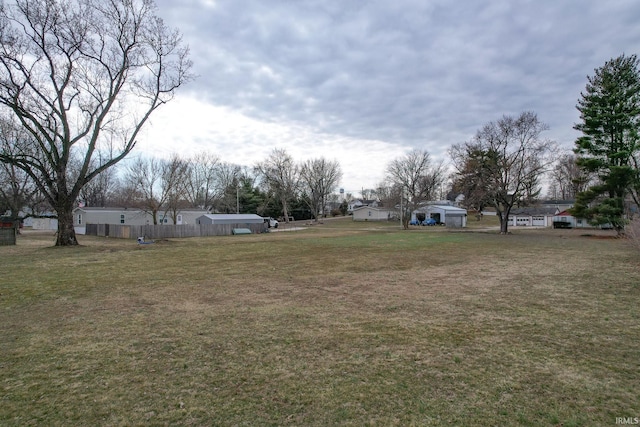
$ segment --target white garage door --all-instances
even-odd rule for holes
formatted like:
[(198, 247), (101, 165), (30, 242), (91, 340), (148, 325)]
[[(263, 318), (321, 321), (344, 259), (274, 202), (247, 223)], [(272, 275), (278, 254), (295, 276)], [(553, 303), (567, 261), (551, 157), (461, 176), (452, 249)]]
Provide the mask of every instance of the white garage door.
[(532, 225), (535, 226), (545, 226), (545, 217), (543, 216), (533, 216), (532, 219)]

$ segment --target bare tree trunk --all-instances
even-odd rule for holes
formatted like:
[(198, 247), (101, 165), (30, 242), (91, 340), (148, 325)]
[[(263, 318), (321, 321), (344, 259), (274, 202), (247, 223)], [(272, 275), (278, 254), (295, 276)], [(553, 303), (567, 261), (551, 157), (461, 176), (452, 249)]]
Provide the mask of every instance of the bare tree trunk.
[(508, 234), (508, 219), (501, 219), (500, 229), (500, 233), (503, 234)]
[(72, 206), (57, 206), (58, 222), (58, 229), (57, 233), (56, 246), (74, 246), (78, 244), (74, 227)]
[(286, 197), (283, 197), (281, 200), (282, 205), (283, 209), (283, 216), (284, 214), (285, 223), (289, 223), (289, 213), (288, 211)]
[(503, 212), (498, 212), (498, 213), (500, 220), (500, 234), (508, 234), (508, 228), (510, 209), (507, 210)]

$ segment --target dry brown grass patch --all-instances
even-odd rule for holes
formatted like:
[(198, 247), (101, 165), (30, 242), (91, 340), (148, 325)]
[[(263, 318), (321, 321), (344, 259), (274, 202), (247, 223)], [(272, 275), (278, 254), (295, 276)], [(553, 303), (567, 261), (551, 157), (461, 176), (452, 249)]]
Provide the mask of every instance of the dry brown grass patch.
[(24, 240), (0, 258), (6, 281), (0, 285), (3, 359), (0, 374), (3, 404), (0, 419), (4, 425), (217, 425), (613, 425), (616, 416), (632, 416), (639, 409), (638, 374), (640, 330), (638, 257), (620, 240), (590, 239), (575, 233), (522, 231), (506, 237), (487, 233), (410, 232), (390, 229), (330, 228), (328, 223), (310, 230), (233, 238), (171, 240), (170, 244), (140, 248), (133, 242), (83, 239), (84, 248), (58, 250)]

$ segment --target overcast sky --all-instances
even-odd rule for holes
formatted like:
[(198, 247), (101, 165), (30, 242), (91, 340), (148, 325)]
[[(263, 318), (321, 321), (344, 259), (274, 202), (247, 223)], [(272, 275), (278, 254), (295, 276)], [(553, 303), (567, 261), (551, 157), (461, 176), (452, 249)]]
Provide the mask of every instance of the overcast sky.
[(349, 193), (375, 187), (384, 177), (387, 162), (414, 148), (426, 149), (436, 159), (447, 159), (447, 149), (453, 144), (467, 141), (487, 122), (530, 110), (551, 127), (545, 135), (570, 150), (577, 135), (571, 126), (579, 120), (575, 106), (589, 74), (609, 60), (622, 54), (640, 54), (640, 1), (562, 0), (545, 1), (489, 0), (391, 0), (377, 1), (355, 0), (157, 0), (158, 12), (169, 26), (179, 29), (190, 48), (197, 79), (181, 89), (176, 99), (156, 113), (139, 143), (138, 151), (164, 157), (176, 152), (189, 156), (206, 150), (215, 153), (224, 161), (250, 166), (267, 156), (273, 148), (284, 148), (298, 161), (320, 157), (340, 161), (344, 176), (341, 186)]

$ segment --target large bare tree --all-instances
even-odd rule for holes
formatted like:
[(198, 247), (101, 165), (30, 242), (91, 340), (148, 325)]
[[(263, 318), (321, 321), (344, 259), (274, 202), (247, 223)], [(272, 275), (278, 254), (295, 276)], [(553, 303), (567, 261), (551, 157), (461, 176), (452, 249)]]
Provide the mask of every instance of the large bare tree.
[(243, 176), (243, 169), (241, 166), (226, 162), (222, 162), (216, 169), (215, 199), (214, 204), (216, 211), (224, 213), (239, 213), (239, 202), (241, 187), (241, 179)]
[[(112, 200), (112, 196), (119, 184), (118, 171), (118, 166), (106, 169), (81, 188), (79, 195), (79, 201), (83, 202), (85, 206), (106, 207)], [(99, 154), (93, 161), (93, 167), (102, 162)], [(79, 162), (75, 162), (78, 169), (83, 165)], [(75, 178), (72, 172), (72, 177)]]
[(255, 166), (256, 173), (260, 178), (267, 189), (281, 205), (285, 222), (289, 222), (289, 200), (295, 196), (299, 186), (299, 170), (298, 166), (290, 155), (284, 149), (274, 148), (269, 157)]
[[(179, 32), (169, 29), (155, 13), (153, 0), (16, 0), (0, 7), (0, 109), (14, 117), (30, 137), (15, 140), (15, 151), (0, 151), (0, 161), (11, 164), (25, 171), (37, 184), (58, 215), (58, 231), (56, 245), (77, 245), (77, 241), (73, 226), (72, 210), (82, 188), (100, 174), (126, 157), (134, 147), (140, 131), (154, 111), (173, 97), (175, 90), (189, 80), (191, 63)], [(70, 168), (75, 161), (80, 165), (72, 174)]]
[[(385, 181), (381, 181), (376, 188), (376, 194), (380, 204), (387, 208), (399, 207), (402, 201), (401, 196), (402, 192), (400, 187), (391, 183)], [(399, 211), (393, 214), (397, 216), (396, 220), (400, 218), (400, 214)]]
[(534, 112), (523, 112), (518, 117), (504, 116), (499, 120), (490, 122), (480, 129), (471, 141), (451, 146), (450, 153), (456, 172), (459, 188), (466, 189), (465, 195), (469, 200), (469, 195), (495, 208), (501, 222), (501, 233), (506, 234), (508, 230), (508, 220), (511, 210), (515, 206), (529, 203), (532, 196), (536, 194), (539, 179), (550, 167), (553, 161), (555, 142), (542, 138), (542, 133), (548, 129), (547, 125), (540, 121)]
[(577, 163), (577, 156), (568, 153), (559, 156), (550, 174), (550, 184), (551, 194), (555, 199), (574, 200), (578, 193), (586, 190), (593, 179), (593, 175), (580, 168)]
[(178, 224), (178, 217), (181, 211), (188, 206), (188, 202), (184, 196), (186, 192), (185, 187), (188, 180), (189, 168), (189, 161), (181, 158), (175, 154), (170, 158), (162, 163), (162, 188), (166, 190), (167, 194), (167, 198), (165, 206), (165, 211), (174, 224)]
[[(21, 211), (26, 210), (39, 200), (40, 196), (37, 185), (32, 178), (21, 169), (14, 165), (9, 163), (0, 163), (0, 214), (4, 214), (8, 210), (11, 220), (16, 224), (30, 214), (32, 215), (38, 213), (32, 210), (21, 214)], [(15, 149), (14, 141), (22, 137), (18, 127), (14, 121), (10, 120), (0, 120), (0, 151), (10, 153)]]
[(318, 158), (306, 161), (301, 165), (300, 172), (301, 183), (304, 193), (306, 194), (305, 201), (311, 210), (316, 222), (324, 212), (328, 196), (336, 189), (342, 176), (340, 165), (338, 161), (329, 161), (323, 158)]
[(427, 151), (415, 149), (404, 156), (395, 159), (390, 162), (387, 167), (387, 173), (388, 179), (394, 187), (400, 190), (401, 198), (401, 218), (404, 229), (408, 229), (412, 212), (418, 208), (421, 203), (429, 200), (436, 196), (438, 189), (443, 182), (445, 177), (445, 169), (442, 163), (433, 163), (430, 155)]
[(152, 158), (139, 158), (128, 167), (125, 180), (134, 195), (133, 204), (151, 215), (153, 220), (153, 224), (158, 224), (158, 220), (162, 220), (169, 215), (175, 225), (177, 216), (181, 207), (181, 202), (185, 201), (183, 197), (188, 171), (188, 162), (174, 155), (169, 159), (165, 160)]
[(209, 152), (204, 152), (192, 157), (189, 161), (188, 170), (188, 175), (185, 184), (185, 197), (191, 206), (203, 209), (211, 209), (216, 196), (216, 176), (220, 163), (219, 157)]

